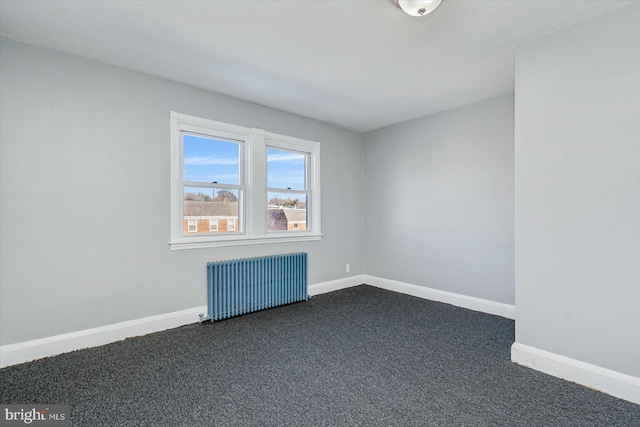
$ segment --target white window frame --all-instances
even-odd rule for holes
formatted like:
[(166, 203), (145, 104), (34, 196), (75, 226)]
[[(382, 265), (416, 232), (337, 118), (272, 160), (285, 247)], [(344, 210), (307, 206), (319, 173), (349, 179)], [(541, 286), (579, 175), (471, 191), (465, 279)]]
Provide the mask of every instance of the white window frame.
[[(218, 230), (218, 219), (209, 219), (209, 231), (212, 232), (217, 232)], [(213, 227), (215, 224), (215, 228)]]
[[(187, 219), (187, 233), (197, 233), (198, 227), (198, 220), (196, 219)], [(195, 227), (195, 231), (191, 231), (191, 228), (192, 222)]]
[(267, 187), (266, 192), (267, 200), (269, 192), (287, 193), (293, 195), (308, 195), (306, 211), (307, 215), (307, 227), (304, 231), (299, 229), (293, 230), (277, 230), (267, 231), (271, 234), (298, 234), (303, 235), (308, 233), (312, 233), (315, 225), (315, 218), (319, 217), (320, 211), (315, 209), (316, 203), (313, 192), (314, 185), (318, 185), (314, 181), (314, 172), (318, 166), (313, 160), (319, 158), (319, 146), (317, 152), (313, 150), (313, 146), (309, 145), (307, 141), (275, 134), (271, 133), (267, 133), (266, 138), (266, 149), (271, 148), (305, 155), (305, 190), (297, 190)]
[(227, 231), (236, 231), (236, 220), (235, 218), (231, 219), (231, 218), (227, 220)]
[[(170, 195), (171, 221), (169, 246), (171, 250), (176, 250), (239, 245), (319, 240), (323, 237), (321, 231), (320, 186), (320, 143), (268, 132), (261, 129), (244, 127), (192, 116), (170, 111)], [(184, 191), (182, 137), (183, 133), (200, 134), (209, 137), (238, 141), (241, 145), (240, 168), (240, 184), (242, 188), (239, 197), (239, 210), (236, 222), (236, 232), (210, 234), (184, 233), (183, 218)], [(267, 185), (267, 146), (305, 153), (308, 157), (307, 177), (309, 195), (307, 217), (307, 229), (285, 233), (268, 232)], [(214, 188), (223, 187), (219, 184), (213, 185)]]

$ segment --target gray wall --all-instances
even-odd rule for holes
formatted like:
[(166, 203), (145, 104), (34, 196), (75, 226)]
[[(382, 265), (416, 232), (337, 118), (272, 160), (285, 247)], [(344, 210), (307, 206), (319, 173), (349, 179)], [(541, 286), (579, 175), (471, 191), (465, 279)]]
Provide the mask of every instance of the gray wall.
[[(199, 306), (206, 305), (206, 261), (296, 251), (308, 251), (310, 284), (345, 277), (345, 263), (351, 263), (351, 276), (362, 273), (363, 136), (330, 125), (159, 79), (39, 48), (4, 40), (0, 45), (1, 199), (0, 224), (1, 242), (0, 333), (2, 345)], [(169, 251), (169, 110), (322, 142), (322, 228), (324, 235), (322, 241), (179, 251)]]
[(392, 126), (367, 134), (365, 142), (365, 270), (367, 274), (510, 304), (514, 304), (513, 193), (513, 95), (507, 95), (454, 110)]
[(640, 5), (635, 4), (531, 42), (519, 48), (516, 55), (515, 126), (516, 143), (515, 184), (516, 220), (515, 237), (516, 263), (516, 338), (517, 342), (640, 378)]

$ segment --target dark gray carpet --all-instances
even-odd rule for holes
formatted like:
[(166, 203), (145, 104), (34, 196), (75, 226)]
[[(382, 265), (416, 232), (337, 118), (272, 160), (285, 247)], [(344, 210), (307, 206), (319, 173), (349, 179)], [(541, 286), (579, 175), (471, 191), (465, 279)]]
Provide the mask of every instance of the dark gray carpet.
[(99, 347), (70, 353), (0, 370), (0, 403), (63, 403), (71, 405), (73, 425), (100, 426), (349, 426), (354, 425), (379, 426), (640, 426), (640, 406), (510, 363), (510, 346), (514, 339), (514, 321), (365, 286), (361, 286), (315, 297), (308, 301), (214, 323), (196, 324)]

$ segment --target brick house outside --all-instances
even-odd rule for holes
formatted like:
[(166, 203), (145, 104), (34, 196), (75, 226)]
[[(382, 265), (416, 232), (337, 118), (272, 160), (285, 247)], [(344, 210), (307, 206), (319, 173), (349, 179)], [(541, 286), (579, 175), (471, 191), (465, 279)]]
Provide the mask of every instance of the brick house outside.
[(220, 201), (200, 201), (184, 200), (184, 207), (183, 231), (185, 234), (200, 233), (216, 233), (237, 232), (239, 227), (238, 218), (238, 202)]

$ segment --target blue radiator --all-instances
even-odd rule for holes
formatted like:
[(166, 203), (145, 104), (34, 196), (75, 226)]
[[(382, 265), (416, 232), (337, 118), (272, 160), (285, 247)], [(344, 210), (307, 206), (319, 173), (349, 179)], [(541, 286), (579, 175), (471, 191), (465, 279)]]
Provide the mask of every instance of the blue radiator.
[(208, 275), (208, 314), (211, 322), (260, 310), (304, 300), (308, 300), (307, 287), (307, 253), (301, 253), (287, 254), (207, 263)]

